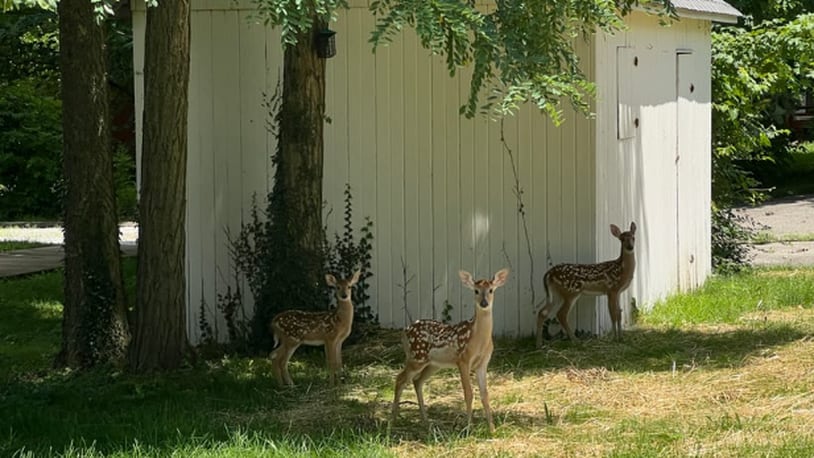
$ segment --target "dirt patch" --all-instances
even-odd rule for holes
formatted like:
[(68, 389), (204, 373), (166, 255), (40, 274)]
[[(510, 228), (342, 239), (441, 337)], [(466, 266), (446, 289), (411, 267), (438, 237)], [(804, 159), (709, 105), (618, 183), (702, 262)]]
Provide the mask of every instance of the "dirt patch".
[[(805, 196), (797, 196), (774, 200), (755, 207), (742, 208), (737, 211), (753, 219), (775, 237), (781, 238), (795, 235), (800, 236), (814, 234), (814, 194)], [(752, 246), (753, 264), (761, 266), (772, 265), (814, 265), (814, 241), (803, 241), (799, 242), (777, 242)]]

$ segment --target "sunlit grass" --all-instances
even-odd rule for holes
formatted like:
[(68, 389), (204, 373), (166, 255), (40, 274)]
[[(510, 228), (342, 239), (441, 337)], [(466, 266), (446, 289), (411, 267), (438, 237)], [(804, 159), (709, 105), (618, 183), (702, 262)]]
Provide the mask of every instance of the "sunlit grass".
[(791, 269), (764, 269), (728, 276), (710, 278), (702, 288), (690, 294), (673, 296), (656, 304), (651, 312), (644, 315), (641, 322), (653, 325), (667, 325), (679, 326), (685, 324), (710, 323), (735, 323), (745, 313), (791, 307), (811, 307), (814, 302), (814, 267)]
[[(63, 270), (55, 271), (16, 278), (0, 279), (0, 358), (0, 384), (6, 377), (17, 373), (48, 368), (60, 346), (62, 311), (62, 280)], [(125, 284), (129, 299), (134, 299), (135, 280), (135, 258), (125, 258), (123, 266), (125, 275)]]
[(761, 244), (774, 243), (781, 242), (779, 243), (790, 242), (805, 242), (814, 241), (814, 233), (796, 234), (797, 233), (775, 235), (768, 231), (761, 231), (754, 235), (751, 240), (751, 243), (759, 245)]

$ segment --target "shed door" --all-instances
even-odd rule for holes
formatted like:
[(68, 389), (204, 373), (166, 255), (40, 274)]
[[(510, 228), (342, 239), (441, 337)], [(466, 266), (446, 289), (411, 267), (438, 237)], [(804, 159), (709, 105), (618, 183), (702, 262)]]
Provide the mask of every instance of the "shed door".
[(701, 174), (694, 167), (702, 151), (692, 151), (692, 138), (698, 134), (692, 131), (695, 124), (692, 119), (694, 113), (695, 95), (693, 56), (691, 51), (681, 50), (676, 53), (676, 148), (675, 153), (676, 175), (676, 230), (678, 286), (681, 291), (693, 289), (698, 285), (698, 270), (696, 266), (696, 234), (699, 229), (700, 219), (703, 211), (710, 211), (699, 207), (700, 200), (698, 178)]

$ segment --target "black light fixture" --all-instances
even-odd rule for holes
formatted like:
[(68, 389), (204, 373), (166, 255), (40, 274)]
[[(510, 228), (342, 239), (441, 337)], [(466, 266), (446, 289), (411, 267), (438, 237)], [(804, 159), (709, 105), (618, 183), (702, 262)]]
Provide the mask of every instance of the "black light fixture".
[(336, 32), (327, 28), (317, 31), (315, 39), (316, 50), (318, 57), (325, 59), (335, 56), (336, 52), (335, 36)]

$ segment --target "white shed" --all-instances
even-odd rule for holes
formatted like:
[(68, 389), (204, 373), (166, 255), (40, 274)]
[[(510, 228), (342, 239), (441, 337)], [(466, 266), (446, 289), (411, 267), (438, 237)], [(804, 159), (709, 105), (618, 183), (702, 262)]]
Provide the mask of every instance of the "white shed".
[[(335, 24), (337, 55), (327, 63), (327, 113), (333, 121), (326, 126), (324, 193), (328, 209), (335, 209), (328, 222), (329, 230), (339, 229), (344, 185), (349, 182), (354, 192), (354, 212), (360, 224), (365, 215), (374, 221), (372, 304), (383, 326), (400, 327), (407, 323), (402, 287), (402, 261), (414, 279), (409, 285), (407, 306), (412, 319), (437, 317), (446, 300), (454, 305), (453, 318), (466, 319), (473, 313), (470, 295), (463, 292), (456, 272), (463, 268), (482, 278), (507, 265), (513, 270), (508, 284), (499, 291), (494, 312), (496, 334), (530, 335), (534, 326), (533, 292), (538, 303), (543, 297), (542, 276), (551, 263), (603, 261), (618, 256), (620, 247), (607, 228), (611, 222), (623, 227), (637, 222), (637, 272), (622, 300), (625, 324), (630, 319), (631, 301), (644, 308), (674, 292), (698, 287), (710, 273), (710, 107), (710, 33), (712, 21), (734, 22), (739, 13), (722, 0), (673, 0), (681, 20), (665, 28), (656, 17), (636, 10), (626, 18), (628, 29), (613, 36), (599, 34), (580, 48), (585, 72), (598, 83), (593, 121), (567, 111), (565, 123), (558, 128), (530, 106), (505, 122), (504, 133), (515, 163), (501, 143), (501, 124), (484, 119), (468, 120), (457, 114), (469, 91), (467, 77), (449, 78), (445, 63), (422, 48), (410, 30), (394, 43), (373, 53), (367, 39), (375, 23), (365, 0), (352, 0)], [(192, 3), (187, 224), (188, 333), (194, 342), (199, 338), (198, 315), (202, 300), (214, 311), (218, 293), (224, 293), (231, 279), (225, 227), (236, 233), (249, 212), (253, 194), (266, 195), (273, 177), (270, 161), (276, 140), (267, 130), (263, 95), (272, 93), (282, 75), (282, 52), (278, 32), (253, 23), (251, 1), (197, 0)], [(578, 329), (600, 334), (611, 328), (604, 298), (583, 298), (572, 315)], [(144, 4), (136, 1), (133, 14), (137, 123), (140, 143), (145, 19)], [(514, 190), (516, 181), (523, 192), (525, 222), (520, 216)]]

